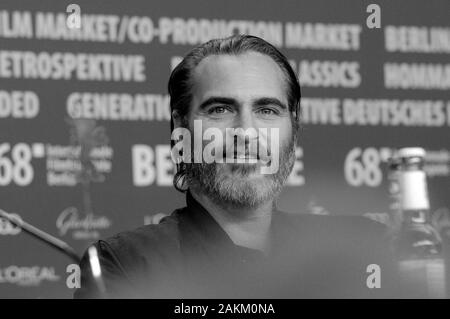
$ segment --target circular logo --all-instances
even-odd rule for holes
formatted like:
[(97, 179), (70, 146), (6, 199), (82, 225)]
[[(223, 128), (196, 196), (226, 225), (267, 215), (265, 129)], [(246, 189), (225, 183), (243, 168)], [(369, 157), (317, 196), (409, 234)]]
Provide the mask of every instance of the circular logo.
[[(0, 235), (16, 235), (20, 233), (21, 232), (21, 228), (13, 224), (9, 221), (3, 218), (0, 218)], [(11, 213), (12, 216), (20, 221), (21, 221), (21, 217), (17, 214)]]

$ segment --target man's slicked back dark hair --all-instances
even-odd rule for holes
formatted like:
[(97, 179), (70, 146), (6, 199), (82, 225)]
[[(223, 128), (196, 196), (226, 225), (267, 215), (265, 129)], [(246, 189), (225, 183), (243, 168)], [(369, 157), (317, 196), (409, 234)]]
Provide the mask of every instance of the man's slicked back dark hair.
[[(295, 135), (299, 126), (301, 92), (298, 79), (287, 59), (276, 47), (264, 40), (258, 37), (249, 35), (234, 35), (229, 37), (211, 40), (192, 49), (175, 68), (172, 72), (168, 84), (168, 90), (170, 97), (170, 103), (171, 113), (176, 110), (181, 119), (186, 119), (191, 107), (193, 82), (192, 79), (193, 72), (196, 67), (204, 58), (214, 55), (238, 55), (250, 52), (255, 52), (269, 56), (280, 68), (285, 75), (287, 86), (287, 98), (290, 111), (294, 113), (294, 121)], [(185, 165), (181, 164), (177, 164), (177, 171), (174, 178), (174, 185), (177, 190), (182, 191), (186, 191), (185, 185)], [(174, 128), (173, 116), (171, 116), (171, 133)], [(174, 141), (172, 141), (172, 148), (174, 145)]]

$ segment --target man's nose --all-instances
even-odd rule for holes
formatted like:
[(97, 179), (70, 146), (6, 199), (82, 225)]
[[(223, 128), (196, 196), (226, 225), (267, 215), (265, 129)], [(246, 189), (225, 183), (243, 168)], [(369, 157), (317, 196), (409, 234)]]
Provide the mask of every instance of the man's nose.
[(246, 109), (239, 111), (236, 121), (238, 123), (235, 123), (235, 128), (241, 128), (245, 130), (249, 128), (256, 128), (255, 126), (254, 115), (252, 111), (247, 109)]
[(239, 113), (234, 124), (235, 132), (236, 136), (235, 137), (235, 142), (241, 141), (247, 144), (252, 140), (257, 138), (257, 129), (253, 112), (251, 110), (245, 109)]

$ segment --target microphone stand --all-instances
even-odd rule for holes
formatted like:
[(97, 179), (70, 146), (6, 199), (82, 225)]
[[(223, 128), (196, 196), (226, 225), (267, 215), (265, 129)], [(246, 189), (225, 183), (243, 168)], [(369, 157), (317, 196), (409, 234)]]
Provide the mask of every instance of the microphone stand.
[(0, 218), (4, 218), (24, 231), (35, 238), (43, 242), (66, 255), (78, 264), (80, 263), (81, 259), (74, 249), (67, 244), (63, 241), (51, 235), (16, 217), (0, 209)]
[[(79, 265), (81, 261), (80, 257), (73, 248), (63, 241), (43, 231), (5, 211), (0, 208), (0, 218), (3, 218), (20, 228), (33, 237), (50, 246), (69, 257), (71, 259)], [(106, 298), (107, 294), (103, 278), (97, 250), (95, 246), (91, 246), (88, 250), (89, 261), (91, 268), (91, 274), (100, 293), (101, 298)]]

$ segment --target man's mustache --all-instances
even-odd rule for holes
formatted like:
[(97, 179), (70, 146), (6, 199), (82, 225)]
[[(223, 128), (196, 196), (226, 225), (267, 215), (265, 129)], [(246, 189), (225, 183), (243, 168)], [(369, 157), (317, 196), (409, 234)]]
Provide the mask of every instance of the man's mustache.
[(225, 147), (222, 155), (224, 160), (231, 157), (235, 159), (241, 158), (242, 159), (252, 159), (261, 160), (267, 163), (271, 158), (271, 154), (270, 150), (266, 148), (263, 144), (258, 144), (256, 147), (250, 148), (250, 144), (246, 143), (244, 147), (239, 148), (236, 144), (232, 147), (227, 149)]

